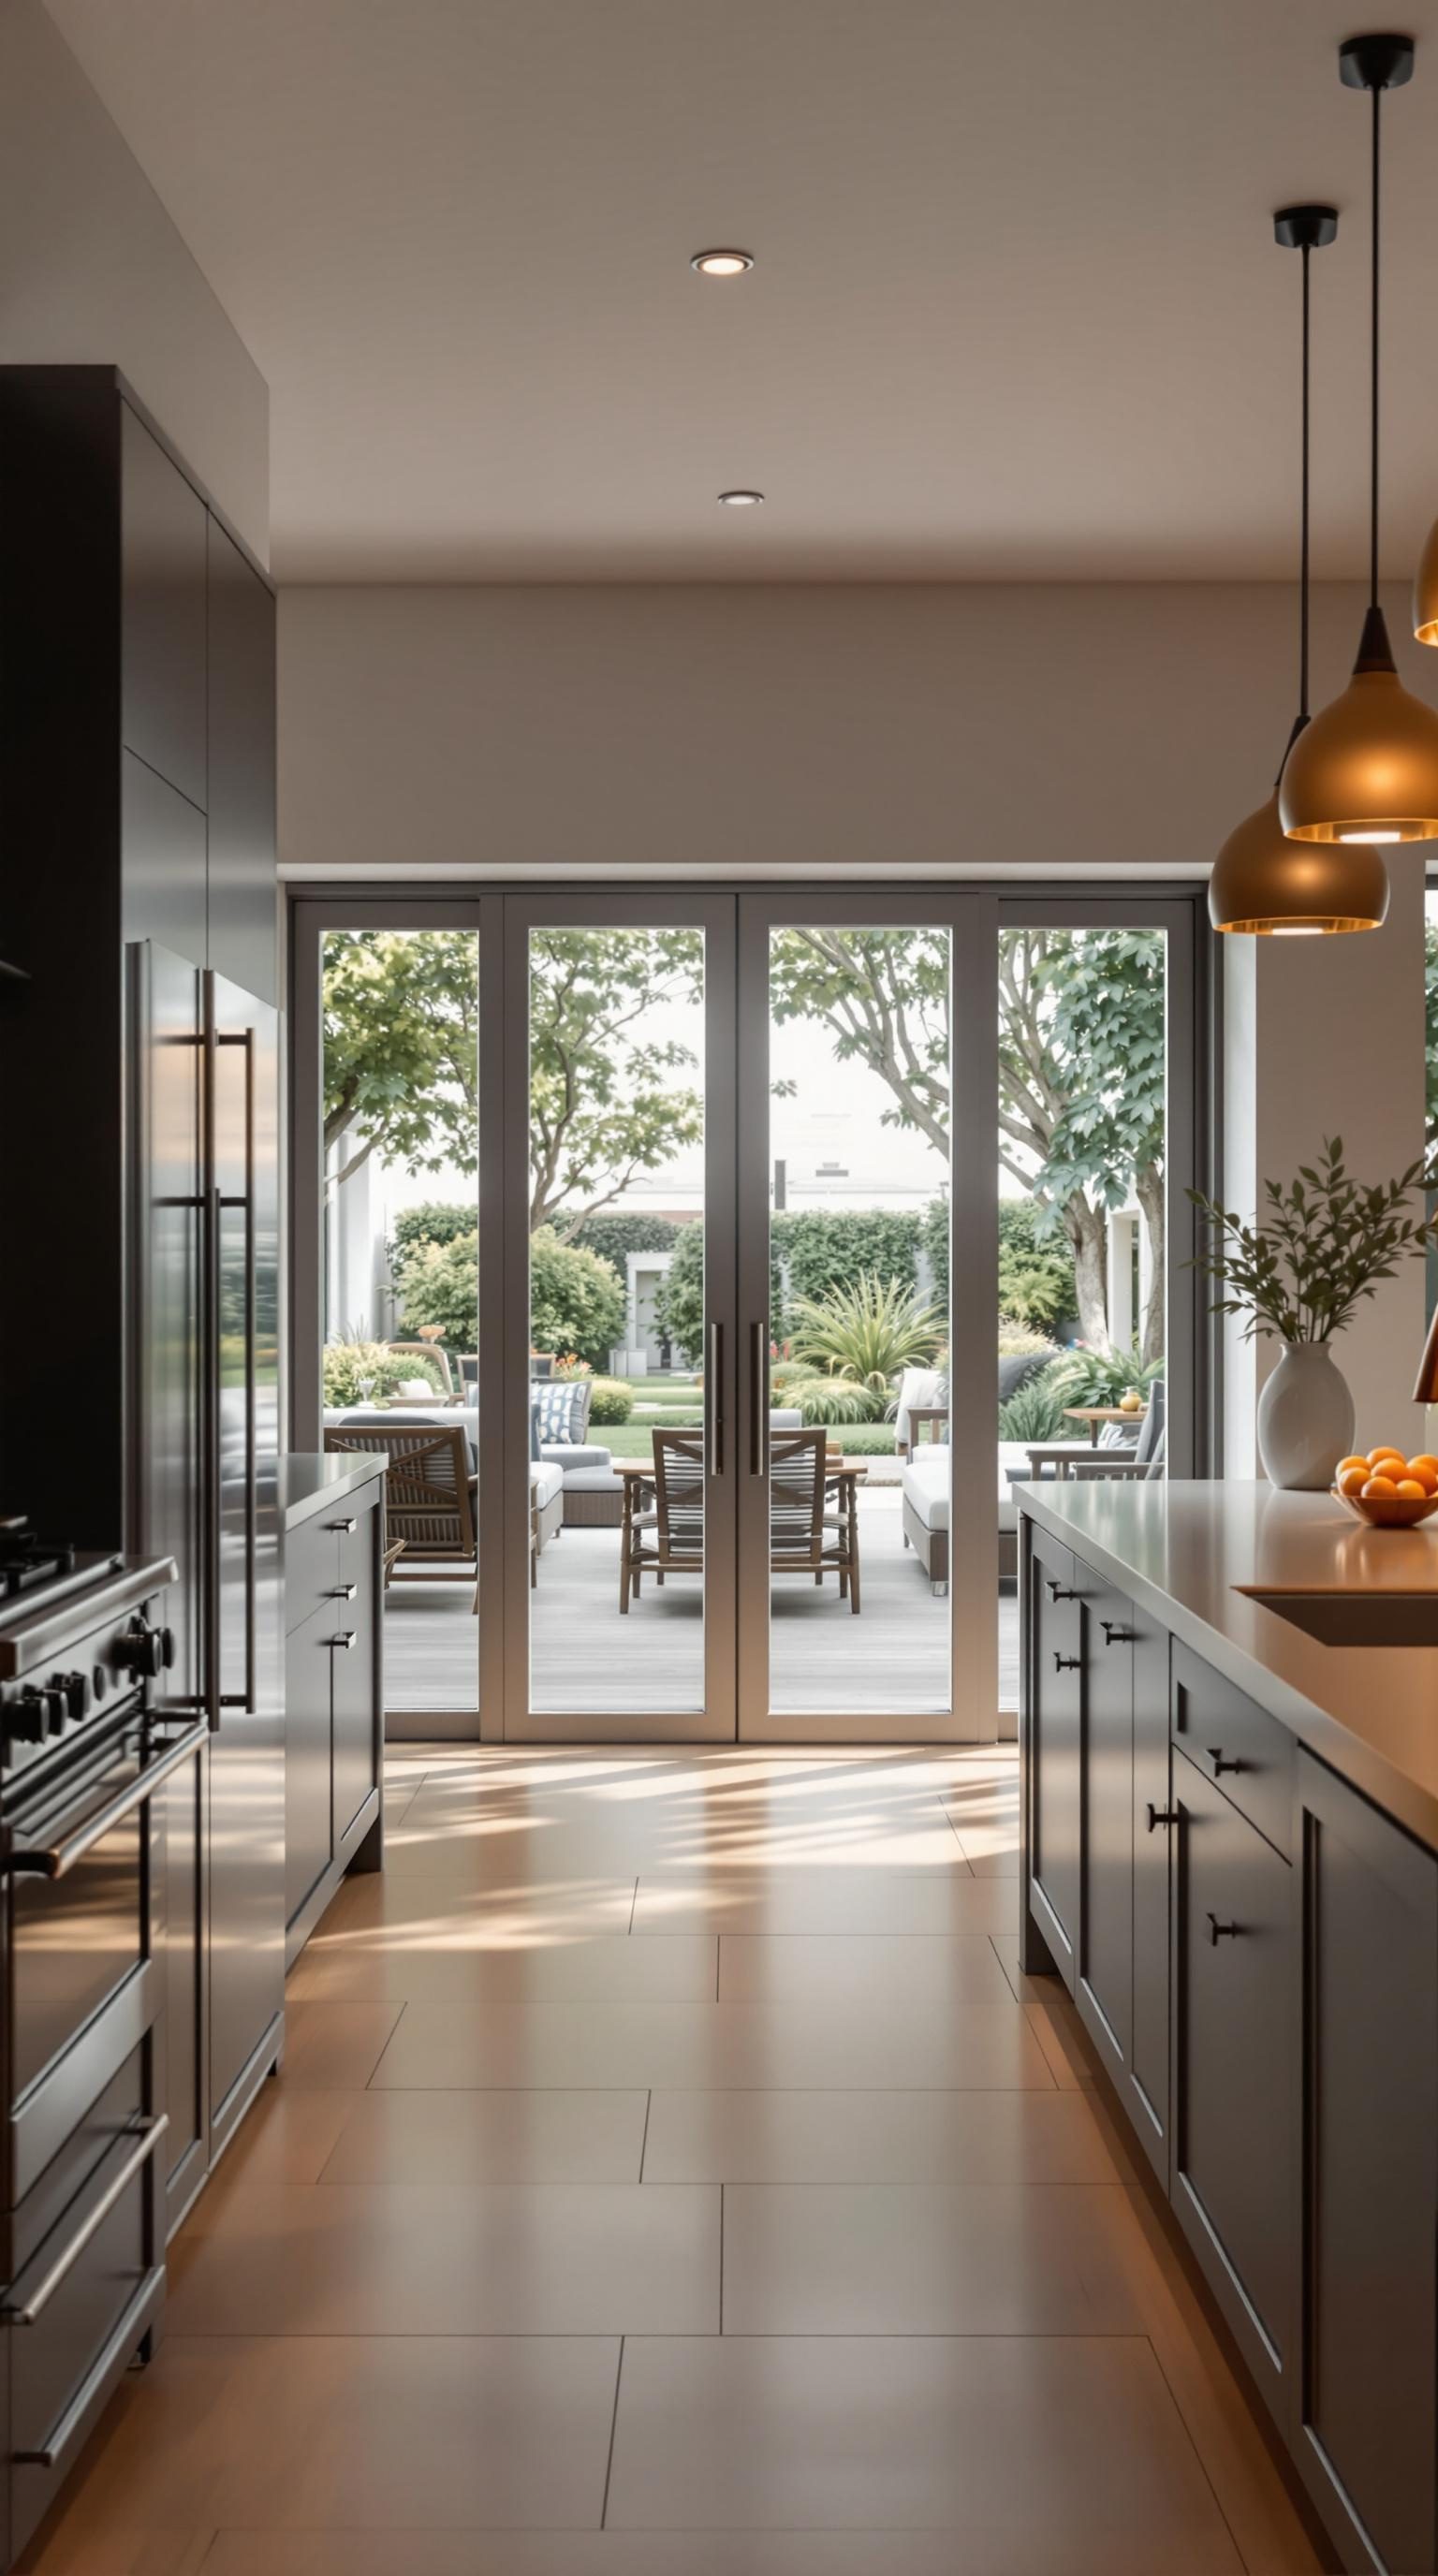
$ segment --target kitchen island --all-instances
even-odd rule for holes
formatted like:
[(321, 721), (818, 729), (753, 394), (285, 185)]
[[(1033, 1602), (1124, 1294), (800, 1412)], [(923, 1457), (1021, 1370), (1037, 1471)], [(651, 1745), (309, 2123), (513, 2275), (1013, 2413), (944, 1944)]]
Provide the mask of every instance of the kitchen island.
[(286, 1839), (286, 1969), (291, 1967), (348, 1873), (379, 1870), (383, 1851), (383, 1622), (385, 1458), (372, 1454), (293, 1453), (280, 1462), (280, 1499), (286, 1534)]
[(1172, 1482), (1019, 1486), (1020, 1521), (1023, 1964), (1063, 1978), (1141, 2145), (1345, 2567), (1414, 2570), (1438, 2567), (1438, 1534), (1367, 1529), (1326, 1495), (1280, 1493), (1266, 1485)]

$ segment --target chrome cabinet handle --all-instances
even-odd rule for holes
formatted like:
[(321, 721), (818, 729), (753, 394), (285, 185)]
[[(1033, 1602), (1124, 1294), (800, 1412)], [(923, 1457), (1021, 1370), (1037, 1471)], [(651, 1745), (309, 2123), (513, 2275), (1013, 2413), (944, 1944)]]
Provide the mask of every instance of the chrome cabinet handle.
[(1236, 1774), (1242, 1772), (1246, 1767), (1242, 1760), (1235, 1758), (1225, 1759), (1221, 1748), (1208, 1747), (1208, 1751), (1216, 1777), (1226, 1773)]
[(138, 2143), (111, 2180), (66, 2247), (57, 2256), (31, 2296), (20, 2305), (7, 2305), (3, 2312), (8, 2322), (17, 2327), (30, 2327), (37, 2322), (131, 2182), (149, 2160), (169, 2127), (168, 2114), (160, 2114), (146, 2121), (138, 2131), (127, 2133), (137, 2135)]
[(348, 1651), (352, 1650), (356, 1642), (356, 1631), (345, 1631), (337, 1634), (329, 1639), (329, 1645)]
[(330, 1522), (325, 1525), (327, 1530), (340, 1534), (352, 1534), (357, 1526), (356, 1518), (350, 1517)]
[(1210, 1945), (1216, 1947), (1221, 1938), (1234, 1938), (1240, 1935), (1242, 1927), (1235, 1922), (1221, 1923), (1213, 1913), (1209, 1912), (1206, 1917), (1210, 1928)]
[(85, 1822), (73, 1835), (51, 1847), (15, 1849), (0, 1859), (0, 1869), (15, 1874), (42, 1875), (53, 1880), (61, 1879), (98, 1843), (150, 1797), (181, 1765), (198, 1753), (212, 1729), (208, 1717), (166, 1748), (160, 1758), (146, 1767), (137, 1778)]
[(351, 1581), (330, 1589), (325, 1596), (330, 1599), (340, 1599), (348, 1602), (355, 1598), (358, 1587), (356, 1582)]

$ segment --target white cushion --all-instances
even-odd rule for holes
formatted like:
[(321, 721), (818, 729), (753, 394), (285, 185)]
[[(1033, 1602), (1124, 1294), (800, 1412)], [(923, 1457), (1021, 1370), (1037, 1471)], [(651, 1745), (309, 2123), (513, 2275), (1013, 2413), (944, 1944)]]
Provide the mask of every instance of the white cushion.
[(531, 1497), (543, 1511), (562, 1491), (564, 1477), (562, 1468), (541, 1460), (530, 1464)]
[(903, 1495), (923, 1526), (931, 1530), (947, 1530), (949, 1523), (949, 1481), (953, 1455), (947, 1445), (924, 1442), (919, 1447), (913, 1460), (904, 1464), (901, 1475)]
[(606, 1463), (563, 1471), (563, 1487), (567, 1493), (579, 1491), (621, 1492), (623, 1482), (613, 1471), (608, 1461), (609, 1452), (598, 1452)]
[(895, 1418), (896, 1447), (903, 1449), (909, 1442), (909, 1407), (937, 1407), (949, 1401), (949, 1383), (947, 1374), (938, 1370), (909, 1367), (903, 1371), (898, 1394)]

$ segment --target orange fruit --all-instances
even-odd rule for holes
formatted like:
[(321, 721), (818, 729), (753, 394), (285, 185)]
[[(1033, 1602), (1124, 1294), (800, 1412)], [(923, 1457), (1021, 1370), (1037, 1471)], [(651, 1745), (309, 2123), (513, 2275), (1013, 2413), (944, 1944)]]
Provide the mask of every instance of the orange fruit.
[(1406, 1467), (1407, 1462), (1402, 1452), (1390, 1446), (1376, 1447), (1368, 1453), (1368, 1463), (1371, 1469), (1380, 1470), (1386, 1461), (1392, 1461), (1401, 1467)]
[(1366, 1474), (1371, 1464), (1365, 1455), (1353, 1454), (1340, 1459), (1334, 1473), (1334, 1482), (1341, 1485), (1343, 1477), (1347, 1474), (1361, 1470)]
[(1353, 1497), (1361, 1494), (1368, 1479), (1369, 1471), (1366, 1464), (1355, 1467), (1350, 1467), (1341, 1472), (1336, 1479), (1337, 1489), (1343, 1495)]
[(1396, 1493), (1399, 1499), (1414, 1501), (1427, 1500), (1426, 1488), (1416, 1480), (1401, 1477), (1396, 1483)]
[(1408, 1462), (1407, 1473), (1410, 1479), (1417, 1482), (1427, 1496), (1438, 1492), (1438, 1470), (1426, 1456), (1421, 1456)]
[(1396, 1479), (1382, 1473), (1373, 1473), (1367, 1480), (1361, 1490), (1362, 1498), (1370, 1501), (1395, 1499), (1397, 1492)]

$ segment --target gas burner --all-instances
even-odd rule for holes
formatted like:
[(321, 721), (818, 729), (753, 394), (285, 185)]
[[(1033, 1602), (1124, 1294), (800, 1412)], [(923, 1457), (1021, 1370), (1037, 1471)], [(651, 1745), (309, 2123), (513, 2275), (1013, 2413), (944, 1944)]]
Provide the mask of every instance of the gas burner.
[(72, 1544), (42, 1541), (32, 1529), (26, 1516), (0, 1517), (0, 1617), (11, 1602), (28, 1602), (40, 1595), (62, 1593), (92, 1581), (118, 1564), (116, 1557), (95, 1553), (78, 1553)]

